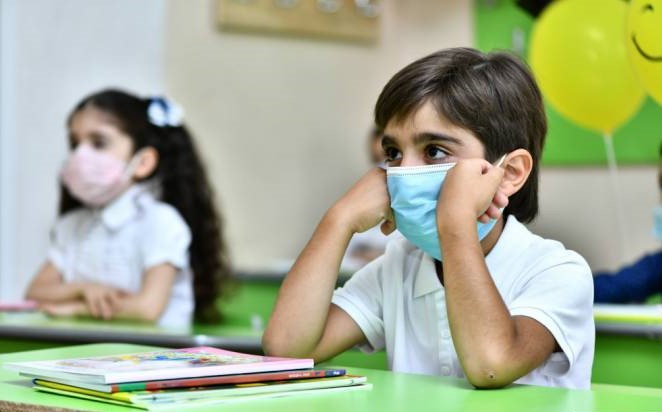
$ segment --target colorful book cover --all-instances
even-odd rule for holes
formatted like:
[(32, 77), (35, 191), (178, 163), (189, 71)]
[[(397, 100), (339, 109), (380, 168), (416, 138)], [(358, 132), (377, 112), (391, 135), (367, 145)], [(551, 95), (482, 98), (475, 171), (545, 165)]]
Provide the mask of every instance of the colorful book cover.
[(209, 347), (196, 347), (192, 348), (162, 350), (119, 355), (64, 359), (45, 361), (13, 362), (4, 364), (6, 368), (27, 374), (50, 378), (82, 382), (107, 384), (172, 379), (188, 378), (235, 374), (277, 371), (299, 369), (309, 369), (314, 366), (312, 359), (281, 358), (247, 354)]
[(30, 375), (26, 375), (34, 378), (35, 383), (46, 381), (107, 393), (125, 392), (193, 387), (213, 386), (246, 383), (303, 379), (332, 377), (345, 375), (345, 369), (303, 369), (301, 370), (296, 370), (229, 375), (179, 379), (162, 380), (139, 382), (132, 382), (113, 384), (97, 384), (59, 379), (53, 379), (45, 377)]
[(219, 403), (250, 399), (260, 395), (267, 396), (284, 396), (289, 394), (322, 389), (345, 388), (356, 386), (367, 386), (367, 378), (362, 376), (346, 375), (338, 377), (318, 378), (288, 381), (282, 381), (229, 385), (221, 387), (205, 387), (182, 389), (171, 389), (165, 390), (109, 393), (101, 392), (51, 382), (36, 380), (35, 389), (42, 391), (106, 402), (145, 409), (174, 406), (191, 405), (202, 402), (211, 403)]

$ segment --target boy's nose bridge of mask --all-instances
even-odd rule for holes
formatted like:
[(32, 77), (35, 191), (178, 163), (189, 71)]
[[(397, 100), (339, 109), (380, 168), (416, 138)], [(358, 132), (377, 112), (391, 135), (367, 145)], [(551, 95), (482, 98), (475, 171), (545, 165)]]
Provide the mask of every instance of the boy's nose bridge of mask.
[(420, 175), (439, 175), (437, 174), (444, 171), (444, 177), (446, 172), (456, 165), (456, 163), (440, 163), (431, 165), (417, 166), (385, 167), (388, 176), (397, 176)]
[[(433, 164), (432, 165), (418, 166), (390, 167), (386, 160), (377, 164), (377, 167), (387, 171), (387, 175), (419, 174), (424, 174), (434, 172), (441, 170), (448, 170), (455, 166), (456, 162)], [(502, 167), (509, 153), (505, 153), (497, 160), (493, 164), (494, 167)]]

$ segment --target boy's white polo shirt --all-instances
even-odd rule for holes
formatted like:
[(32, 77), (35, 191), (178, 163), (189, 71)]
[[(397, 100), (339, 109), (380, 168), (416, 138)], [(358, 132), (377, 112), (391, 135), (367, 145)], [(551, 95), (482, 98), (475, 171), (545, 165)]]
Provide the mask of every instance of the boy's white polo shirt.
[(168, 262), (178, 269), (169, 300), (158, 322), (160, 326), (188, 328), (191, 324), (194, 305), (192, 286), (192, 275), (189, 263), (188, 249), (191, 241), (191, 235), (188, 225), (174, 207), (155, 198), (150, 187), (145, 184), (135, 184), (105, 207), (96, 209), (83, 207), (70, 211), (58, 219), (51, 233), (51, 245), (47, 258), (58, 270), (65, 282), (83, 281), (104, 284), (135, 293), (140, 292), (145, 271), (154, 266)]
[[(552, 354), (542, 365), (517, 381), (517, 383), (574, 388), (589, 388), (594, 350), (595, 332), (592, 309), (593, 291), (591, 271), (584, 259), (576, 253), (565, 249), (561, 243), (534, 235), (514, 217), (510, 216), (496, 245), (486, 257), (486, 263), (495, 284), (511, 314), (531, 317), (545, 326), (552, 334), (563, 351)], [(445, 304), (445, 290), (437, 278), (433, 259), (404, 239), (398, 239), (388, 245), (386, 253), (352, 276), (343, 287), (335, 290), (332, 302), (349, 314), (362, 330), (368, 341), (360, 348), (367, 352), (385, 348), (390, 368), (395, 371), (461, 377), (465, 377), (452, 342)]]

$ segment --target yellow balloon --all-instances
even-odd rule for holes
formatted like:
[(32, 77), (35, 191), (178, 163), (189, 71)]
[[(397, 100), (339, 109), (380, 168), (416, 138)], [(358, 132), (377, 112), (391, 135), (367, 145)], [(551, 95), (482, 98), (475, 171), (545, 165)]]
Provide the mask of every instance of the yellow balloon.
[(632, 0), (629, 9), (627, 21), (627, 33), (626, 45), (629, 57), (646, 90), (658, 103), (662, 105), (662, 0)]
[(579, 125), (608, 134), (628, 120), (638, 109), (645, 95), (642, 87), (627, 57), (624, 35), (628, 5), (622, 0), (557, 0), (547, 6), (533, 28), (529, 57), (532, 69), (545, 96), (559, 112)]

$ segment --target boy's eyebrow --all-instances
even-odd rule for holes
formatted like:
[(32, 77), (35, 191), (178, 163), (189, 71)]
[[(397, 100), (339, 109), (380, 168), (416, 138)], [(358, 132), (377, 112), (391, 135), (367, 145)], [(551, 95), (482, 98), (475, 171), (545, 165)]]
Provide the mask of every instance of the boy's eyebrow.
[(433, 132), (423, 132), (414, 136), (413, 142), (417, 145), (425, 143), (432, 141), (440, 141), (452, 143), (456, 145), (462, 145), (462, 141), (459, 139), (449, 135), (441, 133)]
[[(462, 141), (459, 139), (442, 133), (432, 132), (423, 132), (415, 135), (413, 139), (414, 144), (417, 145), (423, 144), (432, 141), (439, 141), (451, 143), (462, 146)], [(395, 143), (396, 139), (390, 136), (385, 134), (382, 139), (382, 146)]]

